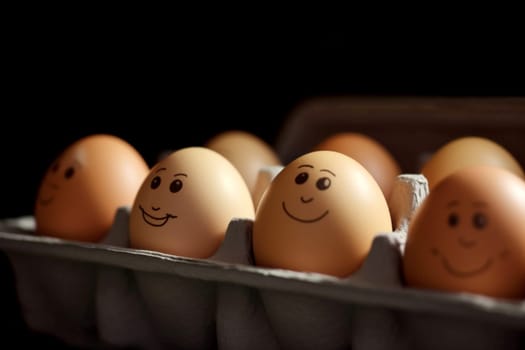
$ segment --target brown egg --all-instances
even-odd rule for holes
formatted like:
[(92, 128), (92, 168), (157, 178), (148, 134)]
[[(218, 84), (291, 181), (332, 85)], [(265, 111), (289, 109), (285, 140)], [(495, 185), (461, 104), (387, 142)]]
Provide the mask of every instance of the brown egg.
[(342, 132), (333, 134), (324, 139), (314, 147), (314, 150), (328, 150), (337, 151), (345, 154), (356, 160), (367, 169), (378, 183), (382, 190), (386, 198), (388, 198), (396, 180), (396, 176), (401, 173), (400, 165), (388, 149), (376, 140), (364, 134), (353, 132)]
[(122, 139), (112, 135), (94, 134), (83, 138), (70, 145), (54, 162), (47, 171), (39, 188), (35, 205), (35, 212), (36, 230), (38, 234), (74, 240), (95, 242), (101, 240), (109, 230), (113, 222), (117, 209), (122, 206), (131, 206), (138, 190), (149, 170), (148, 165), (136, 149)]
[(455, 139), (447, 143), (437, 150), (425, 163), (422, 168), (421, 173), (427, 178), (430, 190), (442, 179), (446, 176), (457, 170), (466, 166), (477, 165), (488, 165), (501, 167), (511, 171), (519, 176), (523, 177), (524, 173), (521, 166), (509, 151), (499, 144), (487, 138), (472, 136), (468, 136)]
[(228, 225), (233, 218), (254, 219), (254, 209), (249, 190), (238, 170), (223, 155), (204, 147), (187, 147), (173, 152), (160, 161), (153, 167), (137, 193), (130, 215), (130, 243), (132, 247), (194, 258), (206, 258), (211, 256), (218, 248), (222, 242)]
[(355, 160), (341, 153), (332, 151), (314, 151), (298, 157), (278, 173), (262, 196), (253, 225), (253, 248), (256, 264), (260, 266), (321, 273), (342, 277), (349, 275), (358, 269), (368, 254), (375, 234), (392, 231), (391, 220), (386, 200), (378, 184), (366, 169)]
[(273, 148), (263, 140), (254, 134), (245, 131), (237, 130), (230, 130), (217, 134), (205, 143), (205, 147), (212, 149), (226, 157), (239, 171), (247, 184), (255, 205), (259, 201), (261, 189), (257, 185), (259, 175), (261, 170), (268, 167), (281, 165), (281, 161)]
[(525, 181), (507, 169), (491, 166), (473, 166), (460, 169), (446, 177), (438, 183), (417, 209), (409, 226), (403, 261), (405, 279), (407, 286), (453, 292), (468, 292), (503, 298), (525, 298)]

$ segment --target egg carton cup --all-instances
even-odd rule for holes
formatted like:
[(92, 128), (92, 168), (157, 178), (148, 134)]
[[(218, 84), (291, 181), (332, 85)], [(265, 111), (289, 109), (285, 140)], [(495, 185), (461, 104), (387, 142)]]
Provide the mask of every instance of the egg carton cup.
[(1, 220), (0, 225), (0, 248), (7, 253), (13, 268), (19, 300), (25, 321), (31, 329), (53, 335), (74, 346), (94, 348), (193, 349), (341, 349), (473, 348), (480, 349), (505, 348), (523, 348), (525, 328), (525, 301), (512, 302), (463, 293), (444, 293), (414, 289), (404, 286), (401, 273), (401, 262), (408, 221), (429, 190), (423, 175), (403, 174), (397, 178), (395, 202), (400, 202), (396, 229), (392, 232), (379, 232), (373, 242), (370, 253), (360, 269), (344, 279), (322, 274), (259, 267), (254, 264), (251, 236), (253, 221), (241, 218), (233, 219), (229, 224), (224, 241), (216, 253), (208, 259), (195, 259), (150, 251), (129, 248), (128, 233), (129, 207), (121, 207), (116, 214), (114, 224), (103, 243), (84, 243), (34, 235), (34, 218), (30, 216)]

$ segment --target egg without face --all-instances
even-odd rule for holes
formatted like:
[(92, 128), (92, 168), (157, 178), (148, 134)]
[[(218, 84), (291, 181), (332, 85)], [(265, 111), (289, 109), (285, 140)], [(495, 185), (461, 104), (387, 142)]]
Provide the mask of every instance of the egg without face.
[(468, 292), (506, 298), (525, 298), (525, 236), (523, 231), (525, 226), (525, 183), (522, 178), (503, 168), (491, 166), (472, 166), (460, 169), (446, 177), (433, 189), (417, 209), (409, 226), (403, 261), (405, 279), (408, 286), (454, 292)]
[(253, 227), (253, 247), (256, 264), (260, 266), (323, 273), (341, 277), (349, 275), (358, 269), (368, 254), (373, 240), (377, 233), (392, 231), (390, 215), (386, 200), (379, 186), (370, 173), (355, 160), (341, 153), (333, 151), (315, 151), (303, 155), (288, 164), (273, 180), (262, 197), (258, 207)]
[(242, 176), (246, 183), (251, 193), (254, 204), (258, 204), (262, 190), (257, 186), (260, 173), (263, 169), (274, 166), (280, 166), (281, 162), (277, 154), (272, 147), (263, 140), (252, 133), (240, 130), (229, 130), (216, 135), (206, 142), (205, 146), (221, 154), (231, 162), (235, 166)]
[(82, 138), (71, 145), (51, 164), (40, 185), (34, 209), (36, 225), (36, 230), (38, 234), (81, 241), (98, 241), (103, 238), (112, 225), (117, 209), (122, 206), (131, 206), (138, 190), (142, 182), (148, 173), (149, 167), (138, 151), (128, 143), (114, 135), (96, 134)]
[(225, 157), (210, 149), (203, 147), (187, 147), (173, 152), (161, 160), (153, 167), (137, 193), (130, 215), (130, 243), (132, 247), (197, 258), (206, 258), (211, 256), (218, 248), (222, 242), (228, 225), (233, 218), (254, 219), (254, 209), (249, 190), (237, 169)]
[(430, 190), (442, 179), (453, 172), (467, 166), (480, 165), (487, 165), (501, 167), (510, 171), (523, 178), (524, 173), (520, 164), (509, 151), (499, 144), (489, 139), (481, 137), (469, 136), (457, 138), (447, 143), (441, 147), (426, 161), (420, 172), (427, 178)]

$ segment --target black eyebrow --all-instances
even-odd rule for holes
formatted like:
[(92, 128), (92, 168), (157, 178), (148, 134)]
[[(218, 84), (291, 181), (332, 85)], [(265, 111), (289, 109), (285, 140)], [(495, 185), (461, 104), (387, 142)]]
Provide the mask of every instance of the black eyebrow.
[(183, 176), (188, 177), (187, 174), (183, 173), (177, 173), (173, 175), (174, 177), (179, 176)]
[(304, 167), (315, 168), (313, 166), (308, 164), (303, 164), (305, 165), (299, 165), (298, 168), (300, 168)]
[(167, 168), (163, 167), (158, 169), (154, 172), (157, 173), (163, 170), (167, 170)]
[(336, 177), (336, 174), (331, 171), (327, 169), (322, 169), (319, 171), (322, 171), (327, 172), (331, 174), (335, 177)]
[(457, 200), (454, 200), (450, 201), (447, 205), (447, 207), (450, 207), (459, 205), (459, 201)]

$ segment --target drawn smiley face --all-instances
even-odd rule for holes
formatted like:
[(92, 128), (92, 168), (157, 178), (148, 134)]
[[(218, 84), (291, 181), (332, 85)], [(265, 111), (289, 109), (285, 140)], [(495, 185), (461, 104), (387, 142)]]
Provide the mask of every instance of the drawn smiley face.
[[(82, 168), (82, 166), (78, 159), (77, 160), (73, 154), (73, 157), (63, 157), (66, 159), (57, 159), (50, 167), (46, 173), (43, 180), (37, 196), (37, 205), (46, 207), (52, 204), (57, 196), (60, 196), (61, 188), (68, 186), (75, 186), (73, 181), (74, 175), (79, 173)], [(67, 189), (63, 192), (67, 193)]]
[(42, 179), (36, 198), (34, 211), (36, 224), (36, 233), (43, 235), (82, 241), (99, 241), (108, 232), (111, 227), (118, 208), (124, 206), (130, 206), (140, 185), (148, 173), (149, 167), (138, 151), (128, 143), (120, 138), (112, 135), (95, 134), (79, 139), (64, 150), (51, 165)]
[(257, 210), (253, 228), (253, 248), (257, 265), (302, 271), (319, 272), (339, 276), (347, 276), (358, 268), (368, 253), (374, 236), (380, 232), (388, 232), (392, 230), (389, 211), (385, 198), (378, 184), (367, 170), (355, 160), (341, 153), (333, 151), (314, 151), (297, 158), (282, 169), (270, 184), (262, 196)]
[[(445, 225), (442, 229), (447, 238), (451, 240), (446, 246), (440, 246), (438, 241), (435, 246), (431, 247), (431, 254), (439, 260), (444, 270), (457, 278), (469, 278), (487, 272), (496, 261), (498, 257), (503, 260), (508, 256), (509, 252), (502, 242), (494, 239), (497, 235), (496, 229), (490, 219), (491, 208), (490, 204), (482, 200), (464, 203), (458, 200), (454, 199), (446, 204), (446, 212), (448, 212)], [(486, 255), (487, 251), (491, 254)], [(497, 256), (493, 256), (495, 252)]]
[(229, 222), (235, 217), (253, 219), (255, 214), (250, 192), (240, 173), (226, 158), (215, 151), (202, 147), (188, 147), (173, 152), (161, 160), (154, 166), (137, 193), (130, 215), (130, 245), (135, 248), (153, 250), (187, 257), (206, 258), (212, 255), (222, 242)]
[[(282, 201), (282, 208), (286, 215), (287, 215), (292, 219), (302, 223), (314, 223), (323, 219), (329, 214), (329, 209), (323, 210), (322, 208), (317, 216), (314, 212), (314, 216), (302, 217), (304, 215), (309, 215), (318, 208), (314, 205), (318, 203), (323, 203), (323, 201), (319, 200), (315, 202), (316, 196), (322, 196), (322, 194), (316, 191), (326, 191), (330, 188), (332, 181), (337, 176), (334, 172), (328, 169), (318, 169), (319, 174), (317, 179), (311, 179), (311, 174), (315, 174), (315, 167), (310, 164), (300, 164), (297, 168), (299, 172), (294, 180), (295, 184), (304, 192), (298, 195), (295, 199), (291, 197), (288, 203), (289, 208), (293, 206), (297, 214), (292, 214), (291, 209), (288, 209), (285, 200)], [(312, 188), (311, 183), (315, 183), (315, 188)], [(314, 208), (310, 208), (307, 206), (314, 206)]]
[[(168, 169), (165, 167), (160, 167), (154, 171), (149, 186), (149, 191), (168, 191), (173, 194), (179, 193), (183, 188), (183, 180), (189, 176), (185, 173), (176, 173), (170, 176), (172, 174), (167, 174)], [(161, 204), (162, 200), (158, 200), (158, 206), (151, 204), (147, 205), (142, 203), (138, 203), (138, 207), (142, 213), (142, 218), (146, 224), (156, 227), (162, 227), (167, 223), (169, 219), (176, 219), (177, 216), (169, 212), (165, 211)], [(161, 198), (158, 196), (153, 198), (157, 199)], [(148, 190), (147, 185), (144, 190)]]
[(525, 239), (521, 229), (525, 223), (525, 182), (516, 175), (505, 169), (486, 166), (476, 166), (459, 170), (443, 179), (430, 193), (415, 213), (409, 226), (403, 261), (403, 268), (407, 285), (411, 286), (451, 291), (464, 291), (493, 296), (508, 297), (525, 296)]

